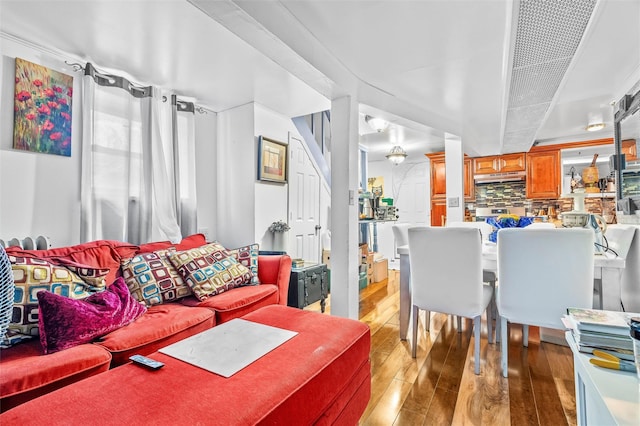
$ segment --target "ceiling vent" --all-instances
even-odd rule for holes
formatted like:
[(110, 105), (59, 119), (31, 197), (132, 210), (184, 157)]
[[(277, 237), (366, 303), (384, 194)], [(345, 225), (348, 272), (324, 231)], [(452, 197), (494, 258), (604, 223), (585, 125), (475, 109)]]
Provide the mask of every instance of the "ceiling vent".
[(503, 142), (503, 152), (528, 151), (533, 142), (538, 129), (542, 124), (557, 91), (579, 45), (597, 2), (596, 0), (520, 0), (518, 9), (515, 41)]

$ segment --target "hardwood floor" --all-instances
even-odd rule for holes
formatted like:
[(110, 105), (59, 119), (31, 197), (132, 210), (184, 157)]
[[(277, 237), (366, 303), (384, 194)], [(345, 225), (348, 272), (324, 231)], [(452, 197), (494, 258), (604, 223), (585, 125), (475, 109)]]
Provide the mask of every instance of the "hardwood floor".
[[(509, 378), (501, 376), (499, 344), (488, 344), (486, 337), (486, 324), (483, 319), (481, 350), (481, 375), (475, 376), (474, 370), (472, 324), (470, 320), (464, 320), (462, 333), (457, 332), (454, 317), (432, 312), (430, 334), (424, 331), (424, 312), (421, 312), (417, 359), (411, 357), (410, 341), (400, 341), (399, 336), (399, 271), (390, 270), (388, 280), (368, 286), (360, 292), (360, 320), (368, 324), (371, 330), (372, 389), (369, 404), (360, 421), (360, 425), (428, 425), (432, 424), (515, 425), (576, 425), (573, 366), (570, 348), (539, 341), (539, 329), (530, 326), (529, 347), (524, 349), (521, 342), (521, 326), (512, 326), (509, 350)], [(320, 312), (319, 302), (304, 308)], [(330, 297), (325, 312), (330, 313)]]

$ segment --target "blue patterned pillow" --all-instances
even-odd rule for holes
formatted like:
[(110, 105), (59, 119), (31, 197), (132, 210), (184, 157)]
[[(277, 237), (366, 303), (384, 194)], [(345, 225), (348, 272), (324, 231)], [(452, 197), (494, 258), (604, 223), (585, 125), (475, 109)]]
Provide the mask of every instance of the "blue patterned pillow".
[(259, 285), (260, 283), (258, 275), (258, 264), (259, 246), (258, 243), (234, 249), (228, 250), (229, 254), (236, 259), (239, 263), (248, 268), (251, 272), (252, 276), (250, 281), (246, 285)]
[(8, 257), (3, 247), (0, 245), (0, 341), (4, 341), (6, 337), (6, 331), (11, 321), (15, 287), (11, 265)]

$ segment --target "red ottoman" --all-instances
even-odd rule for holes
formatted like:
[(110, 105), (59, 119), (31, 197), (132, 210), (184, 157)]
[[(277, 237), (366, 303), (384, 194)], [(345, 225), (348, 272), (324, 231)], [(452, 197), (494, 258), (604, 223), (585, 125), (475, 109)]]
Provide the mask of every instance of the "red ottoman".
[(0, 424), (165, 424), (169, 425), (186, 424), (245, 425), (260, 424), (356, 424), (367, 406), (370, 395), (370, 335), (368, 326), (358, 321), (329, 316), (279, 305), (262, 308), (243, 317), (247, 320), (299, 332), (294, 337), (228, 379), (157, 352), (149, 356), (166, 364), (161, 370), (151, 371), (136, 365), (125, 365), (23, 404), (0, 415)]

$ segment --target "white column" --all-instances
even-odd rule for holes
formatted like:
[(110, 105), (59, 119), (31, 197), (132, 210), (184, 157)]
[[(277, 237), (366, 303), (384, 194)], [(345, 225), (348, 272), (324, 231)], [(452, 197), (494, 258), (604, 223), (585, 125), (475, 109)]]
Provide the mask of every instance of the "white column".
[(445, 133), (445, 153), (446, 175), (447, 220), (452, 222), (463, 221), (464, 217), (464, 157), (461, 138), (453, 134)]
[(250, 103), (218, 113), (217, 144), (216, 148), (217, 196), (216, 213), (217, 219), (215, 235), (217, 239), (227, 247), (239, 247), (253, 241), (255, 237), (255, 198), (256, 154), (257, 150), (254, 130), (255, 114), (254, 103)]
[(358, 120), (358, 106), (356, 101), (351, 95), (332, 100), (331, 113), (331, 131), (332, 139), (331, 162), (331, 229), (332, 234), (331, 247), (331, 315), (358, 319), (359, 305), (358, 267), (360, 263), (358, 241), (358, 134), (357, 130)]

